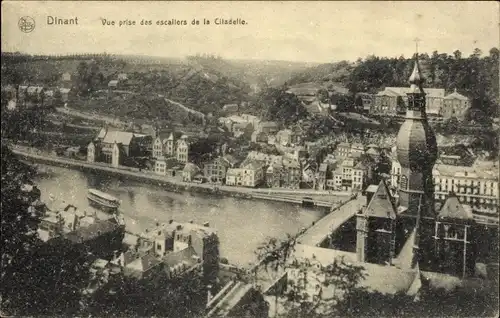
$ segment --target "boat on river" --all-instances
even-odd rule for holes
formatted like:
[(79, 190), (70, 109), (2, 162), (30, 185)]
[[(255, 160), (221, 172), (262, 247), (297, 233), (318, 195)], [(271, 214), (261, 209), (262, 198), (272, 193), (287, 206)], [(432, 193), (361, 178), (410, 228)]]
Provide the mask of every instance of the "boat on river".
[(89, 189), (88, 192), (87, 197), (91, 206), (95, 207), (106, 212), (116, 212), (120, 205), (120, 200), (117, 198), (109, 194), (99, 190), (95, 189)]

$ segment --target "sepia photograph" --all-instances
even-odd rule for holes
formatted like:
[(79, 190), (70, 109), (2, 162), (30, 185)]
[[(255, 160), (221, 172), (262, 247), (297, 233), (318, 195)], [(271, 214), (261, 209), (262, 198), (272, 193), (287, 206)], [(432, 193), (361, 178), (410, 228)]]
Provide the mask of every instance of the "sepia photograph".
[(1, 3), (1, 252), (0, 317), (316, 318), (327, 317), (499, 317), (499, 267), (500, 5), (493, 1), (6, 1)]

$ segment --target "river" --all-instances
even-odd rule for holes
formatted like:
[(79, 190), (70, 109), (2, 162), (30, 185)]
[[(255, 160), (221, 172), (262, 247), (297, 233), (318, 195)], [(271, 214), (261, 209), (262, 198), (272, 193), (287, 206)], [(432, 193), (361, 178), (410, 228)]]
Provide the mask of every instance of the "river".
[(199, 223), (209, 222), (211, 227), (216, 228), (220, 239), (220, 249), (221, 257), (227, 258), (230, 263), (242, 266), (246, 266), (256, 261), (255, 249), (270, 237), (285, 237), (287, 233), (295, 234), (303, 227), (307, 227), (322, 217), (324, 210), (310, 209), (291, 204), (275, 202), (238, 199), (230, 197), (212, 197), (207, 195), (184, 193), (174, 193), (163, 190), (160, 186), (148, 185), (122, 178), (104, 176), (97, 173), (88, 173), (56, 167), (43, 167), (49, 172), (38, 176), (36, 182), (42, 193), (42, 201), (47, 202), (49, 206), (61, 204), (63, 200), (68, 204), (72, 204), (82, 210), (93, 211), (89, 206), (86, 197), (88, 188), (96, 188), (107, 192), (121, 199), (121, 211), (125, 218), (127, 229), (135, 233), (154, 226), (156, 222), (166, 222), (171, 219), (181, 222), (193, 221)]

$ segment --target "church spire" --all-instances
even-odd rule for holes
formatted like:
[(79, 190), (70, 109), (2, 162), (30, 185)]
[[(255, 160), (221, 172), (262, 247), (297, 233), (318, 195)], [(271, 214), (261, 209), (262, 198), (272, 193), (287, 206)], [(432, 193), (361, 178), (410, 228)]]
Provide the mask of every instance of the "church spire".
[(415, 56), (415, 61), (413, 70), (411, 75), (409, 79), (410, 84), (415, 85), (418, 87), (420, 87), (423, 81), (423, 77), (420, 70), (418, 58), (418, 53), (416, 53)]

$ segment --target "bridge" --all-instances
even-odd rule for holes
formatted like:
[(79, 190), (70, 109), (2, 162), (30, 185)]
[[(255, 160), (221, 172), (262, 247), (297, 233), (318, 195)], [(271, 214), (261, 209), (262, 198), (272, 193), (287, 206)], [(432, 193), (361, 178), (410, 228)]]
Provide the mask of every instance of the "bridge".
[(351, 200), (338, 207), (330, 213), (318, 221), (311, 227), (308, 229), (297, 238), (297, 243), (313, 246), (318, 246), (327, 238), (329, 234), (335, 231), (344, 223), (356, 214), (363, 206), (366, 202), (366, 197), (360, 195), (353, 200)]
[(302, 197), (298, 194), (293, 196), (291, 195), (279, 195), (273, 194), (253, 193), (252, 196), (253, 198), (265, 200), (269, 200), (289, 203), (300, 204), (304, 206), (319, 207), (323, 207), (330, 208), (335, 203), (331, 200), (324, 200), (326, 199), (321, 200), (315, 199), (311, 197)]
[(240, 281), (236, 282), (232, 281), (226, 285), (213, 299), (208, 302), (206, 310), (208, 311), (205, 317), (226, 317), (231, 311), (242, 299), (246, 294), (252, 291), (253, 287), (252, 285)]

